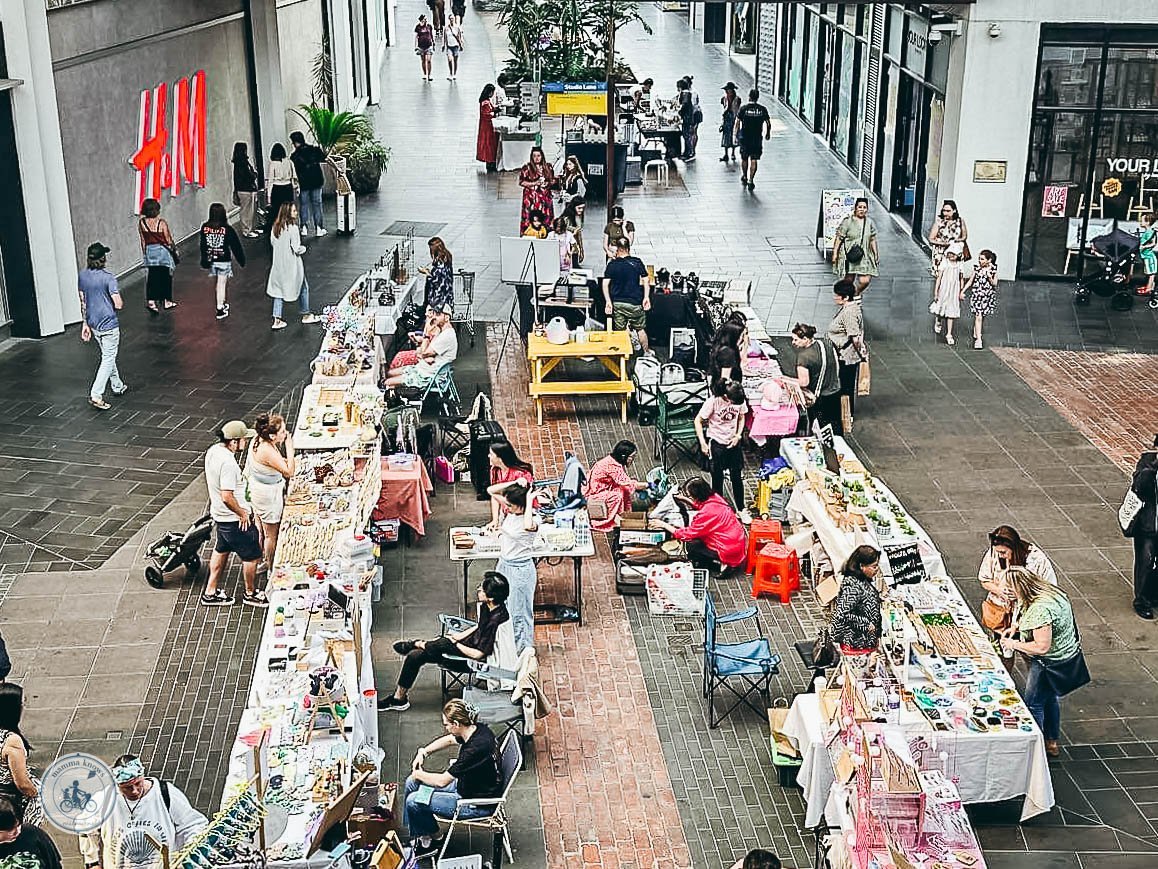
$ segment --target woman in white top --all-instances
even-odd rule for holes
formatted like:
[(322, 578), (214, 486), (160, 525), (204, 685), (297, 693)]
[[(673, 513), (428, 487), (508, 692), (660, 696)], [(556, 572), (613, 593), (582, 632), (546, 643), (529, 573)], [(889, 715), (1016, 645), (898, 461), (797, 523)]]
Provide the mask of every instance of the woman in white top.
[(1008, 583), (1006, 575), (1009, 567), (1024, 567), (1045, 581), (1053, 585), (1057, 584), (1056, 574), (1047, 555), (1035, 545), (1023, 540), (1018, 532), (1010, 526), (1002, 524), (989, 533), (990, 546), (983, 557), (978, 574), (979, 581), (988, 593), (983, 605), (982, 620), (986, 627), (998, 633), (1014, 619), (1015, 596)]
[(266, 175), (266, 189), (268, 208), (268, 214), (278, 216), (282, 203), (294, 203), (297, 197), (298, 181), (293, 162), (288, 158), (284, 146), (280, 143), (275, 143), (270, 152), (270, 160)]
[[(296, 462), (293, 441), (280, 414), (264, 413), (257, 417), (254, 427), (256, 433), (245, 468), (249, 486), (249, 500), (262, 525), (264, 534), (263, 552), (267, 569), (272, 570), (284, 507), (286, 482), (296, 473)], [(279, 449), (284, 444), (285, 454)]]
[(267, 295), (273, 299), (272, 307), (273, 331), (286, 328), (286, 323), (282, 318), (284, 303), (298, 301), (302, 324), (317, 323), (320, 318), (309, 310), (309, 289), (304, 270), (302, 256), (306, 250), (301, 240), (298, 222), (298, 208), (293, 202), (282, 203), (271, 232), (272, 260), (267, 286)]
[(457, 77), (458, 59), (460, 51), (465, 48), (461, 21), (452, 15), (443, 31), (444, 47), (448, 63), (448, 80), (454, 81)]
[(532, 555), (538, 528), (538, 521), (530, 501), (529, 482), (520, 477), (499, 493), (491, 495), (507, 513), (496, 525), (492, 522), (490, 530), (498, 532), (500, 540), (500, 557), (495, 570), (509, 581), (510, 590), (507, 605), (512, 623), (517, 651), (521, 654), (524, 649), (533, 646), (534, 618), (534, 598), (537, 582), (537, 569)]

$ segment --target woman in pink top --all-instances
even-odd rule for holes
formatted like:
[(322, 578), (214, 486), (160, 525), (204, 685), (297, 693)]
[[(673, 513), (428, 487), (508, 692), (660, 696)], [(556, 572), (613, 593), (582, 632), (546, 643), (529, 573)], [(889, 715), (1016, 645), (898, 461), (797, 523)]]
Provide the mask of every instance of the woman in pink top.
[(712, 383), (712, 395), (703, 405), (693, 421), (701, 450), (711, 461), (712, 491), (722, 496), (725, 471), (730, 477), (736, 510), (745, 510), (743, 478), (743, 450), (741, 444), (745, 421), (748, 410), (745, 393), (742, 385), (735, 381), (719, 379)]
[(488, 456), (490, 469), (489, 473), (490, 485), (486, 491), (491, 499), (492, 524), (498, 524), (502, 515), (506, 515), (507, 511), (494, 496), (502, 493), (508, 485), (518, 480), (526, 480), (528, 491), (533, 483), (533, 470), (531, 465), (520, 458), (511, 444), (504, 441), (496, 441), (490, 445)]
[(651, 523), (671, 533), (675, 539), (685, 543), (688, 560), (695, 566), (730, 573), (742, 569), (746, 562), (747, 538), (743, 525), (724, 499), (712, 491), (708, 482), (701, 477), (693, 477), (681, 485), (681, 494), (675, 497), (696, 511), (690, 523), (683, 529), (661, 520), (652, 519)]
[[(619, 525), (621, 515), (631, 509), (632, 497), (636, 491), (647, 489), (648, 483), (635, 480), (628, 475), (627, 468), (637, 451), (636, 444), (627, 440), (621, 440), (613, 448), (610, 454), (596, 462), (590, 470), (585, 496), (592, 516), (591, 525), (593, 529), (604, 532), (611, 531)], [(602, 518), (596, 518), (596, 514), (603, 514)]]

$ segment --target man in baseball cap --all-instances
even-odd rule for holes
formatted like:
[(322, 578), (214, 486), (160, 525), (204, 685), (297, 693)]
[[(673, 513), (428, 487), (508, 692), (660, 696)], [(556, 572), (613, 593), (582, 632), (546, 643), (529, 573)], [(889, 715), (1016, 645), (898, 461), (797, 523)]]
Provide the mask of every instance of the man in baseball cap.
[(200, 602), (206, 606), (228, 606), (234, 604), (234, 598), (217, 588), (230, 553), (236, 554), (241, 561), (245, 588), (242, 603), (262, 609), (269, 605), (265, 592), (255, 587), (257, 564), (263, 553), (258, 531), (246, 493), (246, 487), (235, 455), (246, 448), (247, 441), (257, 433), (242, 421), (233, 420), (223, 424), (217, 433), (219, 441), (208, 449), (205, 456), (205, 473), (210, 502), (210, 514), (216, 529), (216, 542), (210, 562), (209, 578)]
[(106, 256), (111, 249), (98, 242), (90, 245), (86, 251), (87, 267), (78, 274), (78, 286), (83, 322), (81, 332), (82, 341), (87, 342), (94, 340), (100, 351), (100, 363), (90, 391), (90, 405), (104, 412), (112, 407), (104, 399), (105, 388), (110, 385), (114, 395), (122, 395), (128, 388), (121, 379), (117, 365), (120, 336), (119, 322), (117, 313), (123, 306), (116, 278), (106, 267)]

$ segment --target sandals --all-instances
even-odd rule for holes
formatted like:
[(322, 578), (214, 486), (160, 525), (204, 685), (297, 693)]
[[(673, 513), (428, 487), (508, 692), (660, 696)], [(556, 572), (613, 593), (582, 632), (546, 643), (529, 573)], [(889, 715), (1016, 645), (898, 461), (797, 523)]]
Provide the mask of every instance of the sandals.
[(102, 399), (94, 399), (90, 397), (89, 400), (90, 405), (99, 410), (104, 411), (111, 409), (111, 405), (106, 402)]
[(180, 302), (169, 300), (164, 303), (163, 307), (166, 311), (174, 308), (178, 306)]
[(234, 603), (234, 599), (219, 589), (211, 594), (205, 593), (201, 595), (200, 601), (203, 606), (217, 607), (222, 606), (229, 606)]

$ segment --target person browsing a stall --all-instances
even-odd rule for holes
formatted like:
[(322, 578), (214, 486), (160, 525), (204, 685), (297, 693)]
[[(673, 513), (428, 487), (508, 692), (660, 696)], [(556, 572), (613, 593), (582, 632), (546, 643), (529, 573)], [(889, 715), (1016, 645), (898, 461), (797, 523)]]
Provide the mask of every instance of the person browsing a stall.
[(507, 603), (513, 627), (516, 650), (519, 654), (534, 645), (534, 598), (537, 585), (537, 570), (533, 555), (539, 527), (529, 480), (521, 477), (497, 491), (490, 490), (495, 507), (491, 513), (501, 512), (502, 517), (488, 526), (487, 531), (498, 535), (501, 553), (495, 569), (508, 579), (510, 591)]
[(878, 649), (881, 640), (882, 628), (881, 600), (876, 583), (880, 568), (880, 551), (867, 544), (855, 547), (842, 568), (842, 578), (834, 606), (834, 612), (830, 627), (833, 642), (838, 644), (845, 659), (857, 670), (863, 672), (870, 662), (872, 653)]
[(402, 640), (393, 644), (394, 651), (404, 658), (394, 693), (390, 696), (378, 700), (378, 710), (402, 712), (410, 708), (408, 693), (424, 664), (434, 664), (458, 672), (466, 672), (468, 666), (461, 658), (483, 661), (494, 652), (499, 626), (510, 619), (506, 604), (510, 591), (508, 580), (497, 571), (487, 571), (477, 591), (479, 607), (478, 619), (475, 625), (462, 631), (428, 640)]
[[(436, 817), (450, 817), (456, 815), (461, 819), (485, 817), (493, 813), (494, 806), (459, 806), (460, 799), (478, 799), (498, 796), (502, 792), (503, 778), (498, 743), (491, 729), (480, 721), (478, 708), (459, 699), (452, 699), (442, 709), (442, 722), (447, 734), (418, 749), (412, 763), (411, 773), (405, 785), (403, 822), (409, 832), (415, 857), (421, 860), (438, 855), (444, 842), (437, 838), (438, 824)], [(445, 749), (458, 749), (457, 757), (445, 772), (430, 772), (424, 767), (430, 756)]]
[(605, 301), (605, 312), (611, 318), (612, 328), (616, 331), (631, 329), (636, 331), (642, 354), (651, 355), (646, 331), (647, 313), (651, 308), (650, 281), (646, 267), (640, 259), (630, 254), (630, 243), (624, 235), (616, 241), (616, 257), (607, 264), (602, 284)]
[(505, 441), (495, 441), (490, 446), (488, 452), (490, 486), (487, 489), (487, 495), (491, 500), (491, 524), (497, 528), (506, 512), (501, 504), (494, 496), (501, 493), (507, 486), (516, 481), (522, 479), (530, 486), (533, 482), (533, 469), (531, 465), (520, 458), (512, 445)]
[(4, 798), (0, 798), (0, 865), (17, 869), (61, 869), (62, 863), (60, 852), (52, 839), (35, 825), (22, 822), (21, 816), (11, 802)]
[[(208, 824), (207, 818), (193, 807), (187, 797), (175, 784), (148, 775), (140, 758), (126, 753), (115, 760), (111, 766), (116, 786), (110, 814), (97, 829), (80, 835), (80, 847), (87, 869), (160, 869), (162, 862), (161, 846), (167, 847), (171, 855), (181, 850)], [(109, 800), (109, 794), (97, 799)]]
[(1052, 585), (1058, 584), (1055, 571), (1047, 555), (1035, 545), (1023, 539), (1017, 530), (1008, 525), (1001, 525), (989, 533), (989, 544), (978, 569), (978, 580), (988, 594), (982, 605), (982, 623), (996, 633), (1009, 626), (1013, 615), (1015, 596), (1007, 581), (1008, 571), (1014, 567), (1025, 567)]
[(260, 609), (269, 606), (266, 594), (255, 586), (257, 566), (263, 555), (258, 529), (247, 493), (247, 487), (236, 458), (237, 454), (245, 450), (247, 441), (256, 436), (256, 431), (238, 419), (225, 423), (218, 431), (219, 442), (208, 449), (203, 463), (210, 502), (210, 514), (215, 526), (216, 538), (206, 588), (201, 597), (201, 604), (207, 606), (228, 606), (234, 603), (233, 597), (220, 590), (218, 586), (231, 552), (241, 560), (244, 585), (243, 603)]
[(747, 539), (743, 526), (735, 512), (720, 495), (713, 492), (710, 484), (701, 477), (693, 477), (685, 483), (676, 499), (696, 512), (689, 524), (681, 529), (663, 520), (651, 518), (650, 523), (672, 534), (675, 539), (685, 543), (688, 559), (696, 566), (730, 573), (742, 567), (746, 562)]

